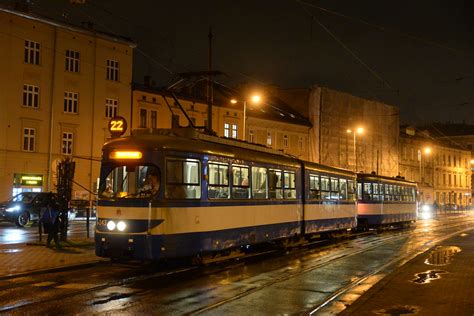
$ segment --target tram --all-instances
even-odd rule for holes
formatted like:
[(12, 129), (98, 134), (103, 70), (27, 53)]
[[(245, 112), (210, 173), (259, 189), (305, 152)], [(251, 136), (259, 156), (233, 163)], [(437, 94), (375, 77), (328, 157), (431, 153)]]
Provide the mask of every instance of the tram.
[(269, 148), (244, 142), (201, 134), (192, 129), (181, 128), (170, 130), (154, 130), (134, 131), (131, 136), (112, 139), (103, 146), (95, 238), (97, 255), (103, 257), (148, 260), (159, 260), (165, 258), (190, 257), (236, 249), (260, 243), (273, 242), (294, 238), (306, 238), (315, 234), (351, 230), (357, 226), (356, 190), (356, 175), (350, 171), (303, 161)]
[(417, 188), (416, 183), (406, 180), (400, 177), (387, 177), (374, 174), (357, 174), (357, 191), (358, 227), (363, 228), (398, 224), (399, 225), (416, 221), (417, 215), (417, 207), (416, 198)]

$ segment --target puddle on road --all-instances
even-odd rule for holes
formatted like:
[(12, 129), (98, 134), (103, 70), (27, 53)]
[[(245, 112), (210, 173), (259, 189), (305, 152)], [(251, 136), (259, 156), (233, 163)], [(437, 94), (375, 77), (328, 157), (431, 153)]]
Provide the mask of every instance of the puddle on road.
[(414, 306), (396, 306), (391, 308), (374, 311), (376, 314), (381, 315), (403, 315), (414, 314), (418, 312), (418, 308)]
[(424, 263), (428, 265), (445, 265), (449, 264), (452, 260), (454, 255), (457, 253), (461, 252), (461, 248), (456, 246), (438, 246), (430, 253), (428, 258), (426, 259)]
[(430, 270), (428, 271), (420, 273), (416, 274), (415, 273), (416, 279), (412, 280), (412, 282), (419, 284), (425, 284), (429, 283), (433, 280), (439, 279), (441, 277), (440, 274), (445, 273), (447, 272), (440, 270)]
[(22, 249), (0, 249), (0, 254), (6, 254), (17, 253), (22, 251)]
[(112, 293), (111, 296), (107, 297), (103, 299), (94, 301), (92, 304), (95, 305), (99, 305), (108, 303), (112, 301), (119, 300), (131, 297), (132, 295), (133, 294), (119, 293)]

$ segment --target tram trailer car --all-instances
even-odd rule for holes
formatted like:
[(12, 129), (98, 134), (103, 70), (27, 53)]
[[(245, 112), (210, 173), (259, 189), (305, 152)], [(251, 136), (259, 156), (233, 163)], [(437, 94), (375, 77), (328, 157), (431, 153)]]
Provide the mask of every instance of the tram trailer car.
[[(136, 132), (131, 136), (112, 140), (104, 145), (100, 179), (95, 239), (97, 255), (103, 257), (154, 260), (165, 258), (187, 257), (216, 252), (264, 242), (270, 242), (310, 234), (355, 228), (357, 212), (355, 204), (355, 174), (348, 171), (305, 162), (261, 146), (200, 134), (192, 130), (179, 130)], [(150, 177), (158, 178), (158, 186), (154, 191), (149, 188)]]
[(416, 198), (417, 188), (416, 183), (406, 180), (400, 177), (387, 177), (374, 174), (357, 174), (357, 193), (358, 199), (357, 204), (358, 228), (364, 228), (391, 225), (397, 225), (404, 224), (416, 221), (417, 215), (417, 207)]

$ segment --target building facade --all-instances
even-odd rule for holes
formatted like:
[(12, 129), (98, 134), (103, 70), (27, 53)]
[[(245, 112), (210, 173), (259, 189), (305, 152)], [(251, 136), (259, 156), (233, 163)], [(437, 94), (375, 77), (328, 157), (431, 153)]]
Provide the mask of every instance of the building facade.
[(429, 133), (425, 131), (421, 132), (412, 127), (407, 127), (401, 130), (400, 137), (400, 175), (407, 179), (418, 183), (419, 195), (420, 202), (430, 204), (435, 202), (439, 205), (450, 206), (454, 205), (459, 206), (466, 206), (471, 205), (472, 201), (471, 184), (471, 152), (462, 148), (449, 143), (441, 139), (430, 137)]
[[(244, 140), (251, 143), (258, 144), (282, 151), (304, 160), (308, 160), (309, 140), (308, 136), (310, 127), (309, 122), (302, 118), (296, 118), (296, 114), (285, 112), (287, 117), (282, 117), (281, 113), (272, 113), (269, 109), (277, 106), (281, 101), (274, 98), (269, 98), (257, 106), (246, 105), (246, 111), (245, 134), (244, 130), (244, 116), (243, 105), (240, 101), (232, 105), (230, 96), (224, 96), (222, 91), (215, 90), (215, 101), (212, 110), (212, 128), (218, 136)], [(135, 85), (132, 92), (133, 108), (131, 128), (157, 128), (186, 127), (191, 125), (182, 110), (174, 100), (169, 92), (147, 86)], [(202, 97), (194, 97), (180, 93), (176, 95), (178, 100), (194, 126), (201, 128), (207, 126), (208, 116), (207, 111), (208, 105)]]
[[(388, 176), (396, 176), (398, 172), (398, 145), (399, 123), (399, 108), (376, 101), (361, 98), (342, 92), (319, 86), (314, 86), (310, 89), (291, 89), (278, 91), (278, 95), (301, 112), (305, 112), (312, 126), (309, 136), (310, 144), (309, 160), (323, 164), (366, 173), (376, 172), (378, 174)], [(361, 133), (356, 132), (360, 128)]]
[(96, 188), (102, 145), (108, 136), (107, 125), (109, 118), (117, 114), (130, 118), (130, 109), (133, 49), (136, 45), (128, 40), (85, 28), (78, 27), (51, 20), (28, 13), (15, 11), (0, 7), (0, 70), (0, 83), (2, 87), (0, 94), (0, 124), (0, 199), (4, 199), (23, 191), (55, 191), (56, 163), (66, 156), (72, 156), (76, 163), (75, 180), (73, 198), (90, 199)]

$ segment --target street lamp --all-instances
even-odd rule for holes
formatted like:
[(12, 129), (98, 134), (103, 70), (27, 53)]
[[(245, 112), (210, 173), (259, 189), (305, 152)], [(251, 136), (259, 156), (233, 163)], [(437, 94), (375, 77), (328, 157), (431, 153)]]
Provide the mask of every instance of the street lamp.
[[(244, 106), (243, 121), (243, 140), (246, 141), (246, 114), (247, 100), (242, 100), (244, 101), (240, 101), (241, 103), (242, 102)], [(256, 104), (260, 102), (261, 100), (261, 99), (260, 95), (253, 95), (250, 99), (251, 102)], [(230, 102), (233, 104), (235, 104), (239, 102), (239, 101), (233, 98)]]
[(428, 155), (432, 154), (431, 153), (431, 149), (430, 147), (426, 147), (422, 149), (419, 149), (418, 152), (420, 164), (420, 183), (423, 184), (424, 182), (424, 173), (422, 160), (423, 154)]
[(353, 135), (353, 145), (355, 161), (355, 171), (357, 174), (358, 163), (356, 146), (357, 144), (356, 135), (359, 134), (363, 134), (364, 132), (364, 128), (362, 127), (358, 127), (353, 130), (349, 129), (345, 130), (348, 134), (352, 133)]

